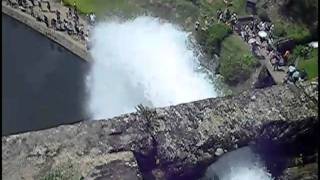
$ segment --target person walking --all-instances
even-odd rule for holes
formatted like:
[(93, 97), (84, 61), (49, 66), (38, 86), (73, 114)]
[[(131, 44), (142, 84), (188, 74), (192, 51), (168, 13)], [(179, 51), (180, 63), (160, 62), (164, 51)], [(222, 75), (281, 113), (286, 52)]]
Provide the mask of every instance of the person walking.
[(50, 11), (48, 12), (52, 12), (50, 3), (51, 2), (47, 1), (47, 9)]

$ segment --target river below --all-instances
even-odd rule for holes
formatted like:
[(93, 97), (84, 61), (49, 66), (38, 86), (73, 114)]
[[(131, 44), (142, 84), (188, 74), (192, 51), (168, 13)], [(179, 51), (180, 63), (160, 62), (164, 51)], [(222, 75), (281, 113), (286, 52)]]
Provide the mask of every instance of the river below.
[(207, 168), (205, 175), (201, 180), (272, 180), (274, 179), (271, 174), (267, 169), (262, 158), (259, 154), (254, 152), (251, 147), (246, 146), (230, 152), (225, 154)]
[(86, 94), (85, 79), (90, 66), (87, 63), (57, 44), (25, 25), (6, 15), (2, 14), (2, 53), (2, 113), (2, 135), (6, 135), (33, 130), (43, 129), (63, 124), (78, 122), (88, 117), (85, 109)]

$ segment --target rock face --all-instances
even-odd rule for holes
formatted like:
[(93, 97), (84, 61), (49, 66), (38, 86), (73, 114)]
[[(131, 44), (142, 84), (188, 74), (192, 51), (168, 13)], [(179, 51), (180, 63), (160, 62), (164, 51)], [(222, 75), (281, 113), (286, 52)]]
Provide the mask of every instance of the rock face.
[(273, 141), (284, 130), (281, 140), (292, 138), (298, 128), (301, 135), (318, 125), (317, 103), (318, 86), (307, 83), (300, 85), (304, 90), (296, 87), (286, 86), (273, 86), (269, 88), (247, 91), (235, 96), (203, 100), (162, 108), (150, 109), (140, 106), (138, 112), (124, 115), (107, 120), (95, 121), (87, 121), (71, 125), (65, 125), (50, 129), (40, 131), (2, 137), (2, 162), (3, 168), (2, 175), (3, 179), (38, 179), (44, 176), (52, 169), (67, 161), (78, 167), (81, 176), (93, 179), (101, 177), (112, 179), (125, 179), (132, 176), (140, 179), (140, 174), (135, 165), (135, 161), (128, 151), (133, 152), (141, 173), (145, 179), (192, 179), (206, 169), (204, 167), (216, 160), (215, 152), (219, 148), (229, 151), (245, 145), (257, 139), (267, 139)]
[(254, 85), (255, 88), (262, 88), (269, 87), (276, 84), (274, 81), (267, 68), (264, 66), (261, 70), (258, 76), (257, 80)]
[(95, 167), (89, 174), (85, 179), (85, 180), (106, 179), (137, 180), (142, 180), (142, 177), (137, 166), (137, 164), (132, 153), (130, 152), (125, 152), (126, 154), (122, 157), (126, 157), (124, 158), (118, 158), (105, 164)]
[(312, 163), (306, 165), (294, 167), (289, 168), (284, 171), (284, 175), (279, 178), (281, 180), (317, 180), (318, 178), (318, 173), (317, 175), (318, 169), (318, 164), (316, 163)]

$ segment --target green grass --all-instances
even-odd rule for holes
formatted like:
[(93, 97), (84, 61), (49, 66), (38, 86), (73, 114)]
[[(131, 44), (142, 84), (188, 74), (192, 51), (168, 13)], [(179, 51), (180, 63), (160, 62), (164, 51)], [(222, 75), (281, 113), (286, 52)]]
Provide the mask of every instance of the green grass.
[(312, 79), (318, 76), (318, 49), (313, 49), (311, 52), (310, 56), (305, 59), (301, 58), (299, 59), (298, 64), (298, 69), (305, 69), (308, 75), (308, 79)]
[(219, 63), (219, 71), (221, 75), (225, 78), (226, 83), (231, 84), (236, 84), (240, 82), (242, 82), (248, 79), (249, 78), (252, 71), (255, 66), (258, 65), (258, 61), (256, 59), (252, 54), (249, 47), (239, 36), (235, 35), (231, 35), (224, 40), (222, 44), (221, 50), (221, 54)]
[(213, 55), (213, 53), (219, 53), (220, 51), (220, 47), (223, 40), (231, 34), (232, 34), (232, 32), (231, 28), (223, 23), (216, 23), (209, 27), (207, 31), (200, 31), (198, 34), (198, 40), (202, 42), (203, 47), (209, 55)]
[(78, 10), (82, 13), (86, 14), (91, 12), (95, 12), (98, 16), (103, 14), (109, 12), (121, 11), (130, 13), (135, 12), (139, 10), (139, 7), (131, 1), (125, 0), (63, 0), (63, 2), (67, 5), (73, 6), (74, 1), (75, 2)]
[(275, 35), (277, 38), (281, 38), (285, 37), (289, 38), (293, 40), (298, 44), (301, 44), (306, 43), (311, 40), (312, 36), (312, 35), (309, 29), (304, 24), (300, 23), (295, 23), (287, 21), (284, 20), (279, 18), (279, 19), (273, 21), (275, 25)]

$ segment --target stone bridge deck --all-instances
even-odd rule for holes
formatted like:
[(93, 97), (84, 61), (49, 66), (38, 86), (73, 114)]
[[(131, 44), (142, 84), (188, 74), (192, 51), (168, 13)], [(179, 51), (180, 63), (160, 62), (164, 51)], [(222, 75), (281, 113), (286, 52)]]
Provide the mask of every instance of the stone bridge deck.
[(288, 66), (285, 66), (279, 67), (279, 70), (274, 72), (273, 67), (270, 61), (271, 58), (270, 57), (265, 49), (262, 49), (261, 53), (264, 57), (264, 64), (265, 66), (268, 70), (273, 79), (276, 84), (281, 84), (283, 83), (286, 76), (286, 72), (288, 71)]
[[(220, 148), (226, 151), (231, 151), (248, 143), (262, 138), (274, 141), (292, 142), (292, 138), (311, 132), (318, 126), (318, 83), (302, 83), (300, 88), (290, 85), (278, 85), (263, 89), (258, 89), (244, 92), (236, 96), (206, 99), (174, 106), (152, 109), (146, 109), (136, 113), (127, 114), (106, 120), (96, 121), (88, 121), (70, 125), (64, 125), (50, 129), (2, 137), (2, 178), (7, 179), (38, 179), (67, 161), (80, 172), (81, 176), (86, 177), (93, 170), (97, 176), (97, 171), (103, 171), (100, 177), (109, 177), (123, 170), (122, 168), (115, 171), (114, 163), (121, 162), (135, 169), (137, 164), (135, 158), (144, 173), (149, 172), (160, 179), (166, 179), (178, 176), (186, 176), (199, 171), (199, 167), (203, 167), (207, 163), (216, 160), (215, 152)], [(135, 177), (131, 175), (131, 179), (141, 179), (137, 169)], [(135, 152), (134, 158), (129, 151)], [(120, 174), (125, 177), (128, 172)]]

